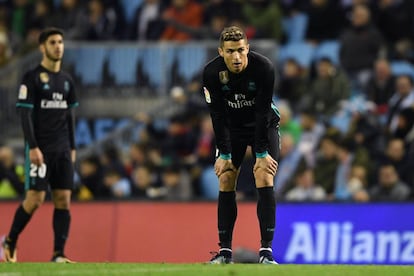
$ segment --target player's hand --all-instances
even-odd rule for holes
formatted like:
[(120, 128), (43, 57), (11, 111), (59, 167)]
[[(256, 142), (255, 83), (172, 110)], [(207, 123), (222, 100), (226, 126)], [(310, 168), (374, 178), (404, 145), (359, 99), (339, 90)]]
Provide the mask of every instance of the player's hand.
[(29, 154), (29, 158), (31, 163), (36, 165), (37, 166), (43, 165), (44, 161), (43, 155), (41, 151), (37, 146), (36, 148), (30, 149)]
[(229, 171), (237, 171), (236, 167), (233, 165), (231, 159), (227, 160), (223, 159), (219, 157), (220, 158), (217, 158), (214, 166), (215, 172), (215, 173), (219, 178), (224, 172)]
[(273, 176), (275, 176), (278, 168), (278, 162), (275, 160), (268, 154), (268, 155), (262, 158), (256, 158), (256, 161), (253, 170), (253, 172), (256, 172), (257, 169), (261, 169), (270, 174)]
[(73, 149), (71, 151), (71, 159), (74, 164), (76, 160), (76, 151), (77, 150)]

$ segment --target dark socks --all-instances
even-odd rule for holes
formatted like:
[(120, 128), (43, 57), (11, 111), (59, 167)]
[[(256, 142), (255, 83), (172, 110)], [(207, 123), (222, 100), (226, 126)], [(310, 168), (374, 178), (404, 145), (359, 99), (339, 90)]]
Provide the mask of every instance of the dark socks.
[(231, 249), (232, 245), (232, 237), (234, 226), (236, 220), (237, 214), (236, 195), (234, 191), (228, 192), (224, 192), (220, 191), (218, 199), (218, 229), (220, 244), (220, 248), (226, 248)]
[(53, 218), (54, 241), (54, 254), (55, 256), (59, 255), (63, 255), (65, 245), (68, 235), (70, 225), (70, 221), (71, 219), (69, 210), (65, 209), (54, 209)]
[(8, 244), (14, 247), (16, 245), (19, 234), (21, 233), (30, 220), (31, 218), (31, 214), (28, 214), (24, 209), (22, 205), (20, 205), (17, 209), (15, 213), (14, 219), (9, 233), (7, 239)]
[(273, 190), (273, 187), (265, 187), (256, 189), (258, 190), (257, 214), (260, 226), (261, 238), (261, 248), (272, 248), (272, 242), (274, 234), (275, 226), (275, 198)]

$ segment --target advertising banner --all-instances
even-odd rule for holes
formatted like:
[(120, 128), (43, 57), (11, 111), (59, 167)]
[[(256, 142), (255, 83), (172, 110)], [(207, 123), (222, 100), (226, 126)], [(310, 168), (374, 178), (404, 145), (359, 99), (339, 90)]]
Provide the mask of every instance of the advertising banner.
[(277, 210), (276, 232), (273, 246), (275, 258), (281, 263), (328, 264), (414, 264), (414, 206), (410, 204), (321, 204), (280, 204)]

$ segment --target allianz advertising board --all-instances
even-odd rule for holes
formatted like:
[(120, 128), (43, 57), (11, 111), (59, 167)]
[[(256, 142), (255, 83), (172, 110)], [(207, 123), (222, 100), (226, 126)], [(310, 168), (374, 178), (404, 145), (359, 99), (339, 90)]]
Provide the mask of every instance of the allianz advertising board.
[(374, 203), (364, 204), (336, 204), (280, 204), (277, 208), (275, 238), (273, 244), (275, 258), (281, 263), (326, 264), (403, 264), (410, 265), (414, 264), (414, 204), (408, 204)]

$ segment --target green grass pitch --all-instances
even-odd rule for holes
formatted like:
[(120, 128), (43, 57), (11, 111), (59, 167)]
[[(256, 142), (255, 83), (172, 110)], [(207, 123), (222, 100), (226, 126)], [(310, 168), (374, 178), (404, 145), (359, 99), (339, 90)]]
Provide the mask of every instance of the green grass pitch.
[(159, 263), (146, 264), (140, 263), (83, 263), (67, 264), (45, 263), (18, 263), (12, 264), (4, 263), (0, 263), (0, 276), (41, 275), (129, 275), (190, 275), (194, 276), (209, 275), (230, 275), (228, 276), (243, 275), (255, 276), (262, 275), (287, 276), (305, 275), (306, 276), (340, 276), (369, 275), (379, 276), (388, 275), (397, 276), (414, 275), (414, 266), (394, 266), (330, 265), (270, 265), (248, 264), (221, 265), (197, 264), (181, 264)]

